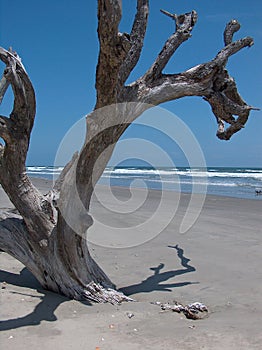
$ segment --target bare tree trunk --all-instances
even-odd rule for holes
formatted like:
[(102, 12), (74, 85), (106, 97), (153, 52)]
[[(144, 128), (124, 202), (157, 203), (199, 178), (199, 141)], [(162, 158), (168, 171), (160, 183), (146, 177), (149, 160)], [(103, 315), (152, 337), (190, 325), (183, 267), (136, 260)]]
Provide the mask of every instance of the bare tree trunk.
[[(228, 58), (243, 48), (253, 45), (253, 39), (248, 37), (232, 42), (234, 33), (241, 27), (236, 20), (232, 20), (227, 26), (224, 33), (225, 46), (212, 61), (199, 65), (179, 74), (162, 74), (163, 70), (172, 56), (181, 44), (190, 38), (192, 30), (197, 20), (197, 15), (195, 11), (181, 15), (171, 14), (166, 11), (161, 11), (176, 21), (176, 30), (167, 40), (158, 56), (144, 75), (129, 85), (124, 84), (139, 60), (146, 31), (149, 8), (149, 0), (137, 0), (137, 10), (131, 33), (119, 33), (118, 26), (121, 19), (121, 2), (117, 0), (98, 0), (98, 32), (100, 47), (96, 76), (97, 99), (95, 109), (87, 118), (87, 134), (85, 143), (80, 154), (76, 154), (61, 174), (53, 189), (47, 195), (42, 195), (32, 184), (26, 173), (25, 162), (35, 115), (35, 96), (33, 87), (18, 55), (11, 50), (0, 49), (0, 58), (7, 65), (0, 83), (0, 100), (1, 102), (9, 83), (15, 96), (13, 110), (9, 117), (0, 116), (0, 136), (6, 143), (0, 146), (0, 183), (20, 214), (0, 213), (0, 248), (22, 262), (36, 277), (44, 288), (63, 294), (72, 298), (115, 303), (130, 299), (115, 290), (111, 281), (91, 257), (86, 242), (86, 233), (93, 221), (89, 213), (89, 206), (94, 187), (111, 157), (115, 144), (129, 125), (145, 110), (166, 101), (173, 100), (186, 96), (201, 96), (210, 104), (218, 123), (217, 137), (227, 140), (244, 126), (253, 107), (247, 105), (238, 94), (235, 82), (229, 75), (225, 68)], [(225, 130), (224, 123), (228, 123), (229, 127)]]

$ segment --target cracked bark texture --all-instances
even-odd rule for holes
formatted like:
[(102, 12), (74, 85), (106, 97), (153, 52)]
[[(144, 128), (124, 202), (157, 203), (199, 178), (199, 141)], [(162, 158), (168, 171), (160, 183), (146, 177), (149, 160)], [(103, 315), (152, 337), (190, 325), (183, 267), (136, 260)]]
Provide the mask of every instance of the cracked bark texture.
[(0, 183), (19, 213), (7, 212), (0, 212), (0, 248), (22, 262), (36, 277), (45, 288), (76, 299), (87, 299), (92, 301), (116, 303), (131, 300), (115, 289), (114, 285), (90, 255), (86, 242), (86, 232), (92, 224), (89, 207), (93, 189), (107, 164), (116, 143), (128, 126), (146, 109), (164, 102), (187, 96), (199, 96), (205, 99), (210, 105), (218, 123), (217, 137), (226, 141), (234, 134), (243, 128), (248, 119), (250, 111), (255, 108), (247, 104), (238, 93), (235, 81), (226, 70), (228, 58), (242, 49), (253, 45), (253, 38), (247, 37), (233, 42), (233, 34), (241, 28), (236, 20), (229, 21), (224, 32), (224, 46), (211, 62), (203, 63), (179, 74), (164, 74), (163, 70), (180, 45), (191, 37), (193, 29), (197, 21), (197, 15), (195, 11), (179, 15), (162, 10), (161, 12), (175, 21), (175, 30), (164, 44), (162, 49), (143, 76), (129, 84), (125, 84), (140, 57), (146, 32), (149, 13), (149, 0), (137, 0), (137, 8), (132, 28), (130, 33), (120, 33), (118, 28), (122, 15), (121, 0), (98, 0), (98, 35), (100, 46), (96, 75), (96, 88), (97, 96), (94, 110), (87, 118), (87, 136), (82, 150), (74, 155), (49, 193), (43, 195), (34, 187), (26, 173), (25, 162), (36, 111), (35, 93), (31, 82), (19, 56), (12, 49), (6, 50), (0, 47), (0, 58), (6, 65), (0, 84), (0, 103), (10, 84), (14, 95), (14, 105), (10, 116), (0, 116), (0, 135), (5, 144), (0, 146)]

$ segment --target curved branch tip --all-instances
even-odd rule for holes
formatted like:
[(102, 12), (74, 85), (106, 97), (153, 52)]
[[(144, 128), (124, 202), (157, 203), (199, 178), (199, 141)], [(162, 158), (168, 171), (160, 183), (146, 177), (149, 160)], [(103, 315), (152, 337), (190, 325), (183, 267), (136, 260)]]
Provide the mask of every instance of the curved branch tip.
[(228, 22), (224, 31), (224, 41), (225, 45), (227, 45), (231, 43), (233, 38), (234, 33), (236, 33), (240, 28), (241, 27), (239, 22), (236, 19), (232, 19), (229, 23)]

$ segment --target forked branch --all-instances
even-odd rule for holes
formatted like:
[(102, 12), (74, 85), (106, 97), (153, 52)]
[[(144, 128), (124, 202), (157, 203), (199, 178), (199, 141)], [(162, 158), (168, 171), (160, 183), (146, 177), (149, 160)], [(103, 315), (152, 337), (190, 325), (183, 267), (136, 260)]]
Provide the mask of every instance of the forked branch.
[(131, 46), (130, 39), (128, 35), (119, 32), (118, 28), (122, 15), (122, 8), (120, 0), (98, 0), (98, 33), (100, 48), (96, 74), (96, 82), (97, 98), (96, 109), (116, 102), (116, 98), (118, 82), (119, 72), (122, 63), (125, 59)]
[(140, 56), (144, 42), (144, 38), (146, 33), (148, 19), (149, 9), (149, 0), (137, 0), (137, 10), (130, 35), (130, 40), (131, 46), (128, 52), (126, 57), (121, 66), (119, 74), (119, 86), (123, 85), (136, 65), (140, 57)]
[[(235, 81), (228, 73), (225, 67), (229, 57), (246, 47), (251, 47), (254, 43), (252, 38), (248, 37), (232, 42), (233, 34), (240, 29), (240, 25), (236, 20), (232, 20), (227, 25), (224, 34), (224, 41), (227, 46), (220, 51), (211, 63), (216, 65), (218, 72), (214, 77), (212, 89), (210, 93), (204, 96), (204, 99), (208, 101), (217, 120), (218, 126), (217, 137), (222, 140), (229, 140), (232, 136), (234, 134), (244, 128), (249, 116), (251, 110), (259, 110), (257, 108), (250, 106), (243, 100), (238, 91)], [(225, 122), (231, 125), (225, 129)]]
[[(242, 49), (253, 45), (253, 38), (247, 37), (232, 42), (234, 32), (239, 31), (240, 25), (235, 19), (231, 21), (227, 24), (224, 34), (225, 47), (218, 53), (212, 61), (198, 65), (186, 71), (179, 74), (163, 74), (163, 70), (172, 55), (182, 42), (188, 38), (197, 18), (194, 10), (193, 12), (178, 16), (162, 10), (162, 12), (172, 18), (176, 21), (176, 31), (167, 41), (165, 45), (155, 61), (149, 70), (145, 75), (130, 86), (135, 91), (137, 91), (137, 99), (147, 103), (157, 105), (161, 103), (177, 99), (186, 96), (202, 96), (210, 105), (218, 123), (218, 129), (217, 134), (218, 138), (225, 140), (229, 140), (232, 135), (242, 129), (247, 121), (251, 110), (257, 110), (257, 108), (247, 105), (238, 92), (235, 81), (228, 73), (225, 67), (230, 56), (234, 55)], [(224, 123), (231, 124), (225, 131)]]
[(34, 187), (27, 175), (25, 163), (30, 140), (30, 136), (34, 121), (36, 106), (34, 89), (22, 63), (18, 55), (12, 50), (6, 50), (0, 47), (0, 58), (6, 65), (3, 76), (7, 83), (4, 80), (4, 87), (1, 91), (6, 91), (5, 87), (8, 82), (12, 88), (14, 96), (14, 104), (10, 117), (0, 116), (0, 136), (5, 142), (5, 147), (1, 146), (0, 157), (0, 182), (3, 188), (17, 209), (24, 218), (28, 231), (34, 235), (36, 239), (41, 240), (46, 234), (50, 233), (54, 225), (52, 204)]
[[(31, 130), (34, 122), (36, 107), (34, 90), (30, 80), (18, 55), (12, 50), (6, 50), (0, 47), (0, 58), (6, 65), (2, 80), (2, 93), (5, 93), (10, 83), (14, 94), (14, 104), (13, 109), (10, 115), (9, 124), (10, 129), (16, 130), (22, 133), (23, 137), (15, 136), (22, 149), (20, 167), (24, 167), (24, 162), (26, 155), (30, 137)], [(7, 144), (8, 147), (8, 140), (5, 140)], [(3, 98), (4, 95), (0, 96)]]
[(168, 15), (176, 21), (176, 31), (169, 38), (166, 42), (164, 46), (154, 62), (148, 71), (144, 75), (143, 79), (147, 81), (152, 81), (158, 78), (161, 74), (163, 70), (179, 46), (191, 36), (191, 32), (197, 20), (197, 13), (193, 10), (192, 12), (181, 15), (170, 14), (169, 12), (161, 10), (163, 13)]

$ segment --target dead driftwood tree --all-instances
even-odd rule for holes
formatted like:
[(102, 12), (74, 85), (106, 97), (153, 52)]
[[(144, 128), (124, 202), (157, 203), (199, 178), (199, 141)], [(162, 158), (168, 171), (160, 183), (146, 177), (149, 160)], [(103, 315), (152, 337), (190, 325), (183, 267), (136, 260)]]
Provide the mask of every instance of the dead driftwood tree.
[[(213, 60), (196, 66), (179, 74), (164, 74), (163, 71), (171, 57), (183, 42), (189, 39), (197, 20), (197, 15), (195, 11), (181, 15), (177, 15), (162, 11), (175, 21), (175, 32), (168, 38), (158, 56), (144, 75), (130, 84), (126, 84), (127, 79), (139, 60), (146, 31), (149, 12), (149, 0), (137, 0), (137, 9), (132, 28), (131, 33), (120, 33), (118, 29), (121, 18), (121, 0), (98, 0), (98, 32), (100, 49), (96, 73), (96, 83), (97, 97), (94, 110), (87, 118), (87, 134), (85, 143), (80, 153), (75, 155), (71, 161), (65, 168), (53, 189), (46, 195), (42, 195), (33, 185), (26, 173), (25, 163), (35, 116), (36, 106), (34, 89), (19, 56), (14, 51), (0, 48), (0, 57), (6, 66), (0, 84), (1, 101), (9, 84), (14, 93), (14, 107), (9, 117), (0, 116), (0, 137), (5, 141), (0, 150), (0, 183), (17, 210), (17, 214), (10, 212), (0, 212), (0, 248), (22, 262), (34, 275), (44, 288), (77, 299), (87, 299), (92, 301), (117, 303), (129, 299), (115, 289), (114, 285), (90, 255), (85, 239), (86, 231), (93, 223), (88, 211), (94, 186), (101, 175), (112, 153), (115, 144), (128, 126), (147, 108), (186, 96), (201, 96), (210, 104), (218, 124), (217, 136), (223, 140), (227, 140), (245, 125), (252, 107), (246, 104), (238, 93), (235, 81), (226, 70), (226, 65), (229, 58), (240, 50), (253, 45), (253, 39), (249, 36), (233, 42), (233, 34), (241, 28), (236, 20), (229, 21), (224, 32), (224, 46)], [(74, 218), (74, 225), (68, 223), (67, 217)]]

